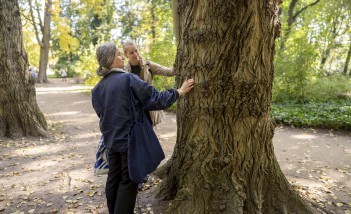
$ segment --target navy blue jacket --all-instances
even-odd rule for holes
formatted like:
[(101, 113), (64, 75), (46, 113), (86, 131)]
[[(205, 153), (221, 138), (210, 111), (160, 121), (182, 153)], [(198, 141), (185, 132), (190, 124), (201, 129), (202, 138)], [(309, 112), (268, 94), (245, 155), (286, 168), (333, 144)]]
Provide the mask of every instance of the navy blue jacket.
[(100, 129), (104, 138), (104, 142), (107, 148), (117, 152), (124, 152), (128, 150), (128, 136), (130, 128), (130, 107), (129, 102), (130, 93), (133, 94), (135, 101), (135, 113), (137, 118), (140, 118), (142, 113), (146, 118), (145, 111), (165, 109), (169, 107), (176, 101), (180, 94), (175, 89), (159, 92), (152, 86), (142, 80), (137, 76), (133, 74), (119, 71), (114, 71), (111, 73), (106, 75), (92, 90), (92, 103), (95, 110), (100, 119)]

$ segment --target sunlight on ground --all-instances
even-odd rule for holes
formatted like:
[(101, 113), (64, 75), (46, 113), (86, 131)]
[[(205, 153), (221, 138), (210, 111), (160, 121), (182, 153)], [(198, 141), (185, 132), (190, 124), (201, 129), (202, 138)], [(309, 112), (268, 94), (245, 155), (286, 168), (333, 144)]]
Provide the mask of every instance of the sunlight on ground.
[(37, 87), (36, 90), (37, 92), (41, 92), (58, 91), (74, 91), (87, 89), (91, 89), (94, 88), (90, 86), (86, 86), (80, 85), (81, 86), (76, 86), (60, 87), (49, 87), (51, 88), (45, 87)]
[(68, 115), (72, 115), (80, 113), (79, 111), (70, 111), (66, 112), (59, 112), (55, 113), (47, 114), (49, 116), (59, 116)]
[(326, 180), (321, 179), (317, 180), (315, 178), (311, 179), (306, 179), (293, 177), (291, 176), (287, 176), (288, 179), (293, 186), (295, 190), (296, 190), (304, 197), (312, 199), (316, 202), (321, 206), (325, 208), (326, 204), (331, 205), (336, 202), (332, 202), (332, 201), (337, 199), (337, 198), (334, 194), (328, 187), (332, 186), (336, 186), (336, 182), (328, 179)]
[[(95, 122), (97, 117), (96, 114), (89, 114), (89, 115), (87, 114), (84, 118), (83, 116), (77, 120), (79, 120), (79, 121), (71, 119), (70, 118), (66, 119), (56, 120), (57, 121), (60, 123), (66, 123), (72, 125), (80, 126), (85, 125), (88, 123)], [(75, 127), (73, 128), (81, 129), (81, 127)]]
[(98, 133), (96, 132), (92, 132), (88, 133), (78, 134), (75, 135), (75, 139), (91, 138), (95, 138), (98, 134), (98, 136), (102, 135), (98, 132)]
[(298, 139), (303, 139), (307, 140), (308, 139), (312, 139), (317, 138), (317, 136), (309, 134), (302, 134), (300, 135), (291, 135), (291, 138)]
[(36, 87), (36, 91), (37, 95), (46, 94), (50, 94), (67, 93), (80, 93), (83, 91), (89, 91), (94, 87), (89, 86), (79, 85), (75, 86), (59, 87)]
[(72, 105), (77, 105), (85, 103), (88, 103), (90, 105), (91, 104), (91, 100), (87, 100), (85, 101), (73, 102)]
[(34, 156), (43, 155), (51, 155), (49, 154), (60, 152), (65, 150), (67, 148), (62, 147), (58, 148), (57, 146), (47, 145), (40, 145), (42, 146), (37, 145), (30, 148), (21, 148), (17, 149), (12, 152), (13, 155), (23, 156), (29, 156), (36, 155)]
[(158, 137), (160, 138), (164, 138), (168, 139), (172, 137), (175, 137), (176, 136), (176, 132), (168, 132), (170, 133), (159, 134)]
[(36, 93), (37, 95), (48, 94), (53, 94), (68, 93), (81, 93), (83, 91), (89, 91), (87, 90), (68, 90), (60, 91), (54, 90), (56, 91), (37, 91)]

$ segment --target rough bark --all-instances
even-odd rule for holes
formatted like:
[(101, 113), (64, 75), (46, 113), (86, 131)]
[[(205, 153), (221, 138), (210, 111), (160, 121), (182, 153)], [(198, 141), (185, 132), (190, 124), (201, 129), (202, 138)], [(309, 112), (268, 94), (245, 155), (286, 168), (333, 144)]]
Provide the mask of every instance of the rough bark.
[(34, 85), (31, 84), (31, 76), (28, 70), (28, 59), (23, 45), (21, 24), (19, 7), (17, 0), (0, 0), (0, 76), (0, 136), (4, 137), (37, 136), (46, 136), (46, 131), (47, 127), (45, 118), (39, 109), (37, 105)]
[(171, 200), (167, 212), (172, 213), (280, 213), (316, 213), (291, 187), (281, 171), (274, 154), (272, 142), (274, 131), (274, 124), (270, 117), (272, 85), (274, 69), (273, 64), (275, 38), (279, 35), (280, 27), (277, 15), (279, 7), (279, 0), (250, 1), (198, 0), (178, 1), (179, 29), (180, 38), (176, 60), (176, 67), (178, 71), (177, 81), (179, 85), (187, 76), (195, 79), (196, 85), (192, 93), (178, 100), (177, 119), (178, 132), (176, 145), (172, 158), (158, 173), (164, 176), (158, 194), (161, 199)]

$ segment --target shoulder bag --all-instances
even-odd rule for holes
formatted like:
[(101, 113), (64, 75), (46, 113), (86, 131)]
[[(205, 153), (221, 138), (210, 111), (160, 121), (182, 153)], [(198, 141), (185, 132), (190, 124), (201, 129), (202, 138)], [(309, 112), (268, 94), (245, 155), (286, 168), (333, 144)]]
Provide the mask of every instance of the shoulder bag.
[[(131, 120), (129, 135), (128, 150), (128, 163), (130, 179), (136, 183), (142, 183), (145, 177), (156, 169), (160, 163), (165, 157), (164, 153), (157, 137), (153, 129), (151, 124), (146, 117), (144, 112), (143, 112), (142, 108), (138, 108), (141, 112), (138, 114), (136, 107), (135, 109), (136, 102), (130, 87), (129, 88), (129, 106), (130, 104), (129, 112)], [(141, 115), (139, 118), (135, 115)]]

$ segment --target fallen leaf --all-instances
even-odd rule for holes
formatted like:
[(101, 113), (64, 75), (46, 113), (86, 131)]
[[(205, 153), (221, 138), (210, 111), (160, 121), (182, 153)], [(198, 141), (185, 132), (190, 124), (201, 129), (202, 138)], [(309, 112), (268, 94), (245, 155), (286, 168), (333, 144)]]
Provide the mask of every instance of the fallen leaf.
[(93, 197), (95, 195), (96, 191), (88, 191), (86, 192), (88, 196), (89, 195), (91, 197)]
[(54, 214), (58, 212), (58, 210), (57, 209), (53, 209), (49, 211), (50, 214)]

